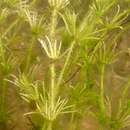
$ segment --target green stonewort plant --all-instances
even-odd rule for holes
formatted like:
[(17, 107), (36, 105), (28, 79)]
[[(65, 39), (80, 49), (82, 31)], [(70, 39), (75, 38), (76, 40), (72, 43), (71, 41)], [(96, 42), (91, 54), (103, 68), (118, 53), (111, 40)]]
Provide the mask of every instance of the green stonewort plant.
[(10, 120), (10, 115), (12, 110), (8, 108), (7, 107), (7, 102), (6, 104), (7, 99), (8, 89), (8, 85), (6, 81), (4, 80), (9, 77), (10, 73), (13, 71), (15, 64), (15, 59), (11, 53), (12, 52), (8, 53), (7, 54), (8, 49), (6, 45), (4, 45), (4, 43), (1, 39), (0, 44), (0, 73), (1, 81), (0, 86), (1, 84), (0, 93), (1, 94), (0, 101), (0, 123), (2, 127), (1, 126), (1, 130), (3, 126), (6, 127), (7, 127), (8, 120)]
[[(122, 0), (1, 0), (0, 3), (0, 80), (0, 129), (12, 129), (11, 124), (16, 129), (24, 130), (28, 129), (33, 130), (119, 130), (130, 129), (130, 125), (129, 80), (129, 74), (124, 76), (124, 72), (120, 73), (117, 66), (118, 62), (124, 62), (121, 58), (125, 55), (129, 58), (129, 54), (127, 45), (122, 44), (122, 40), (127, 33), (129, 33), (129, 27), (130, 4), (129, 0), (120, 1)], [(17, 102), (16, 106), (17, 108), (15, 112), (11, 113), (11, 108), (7, 109), (11, 104), (9, 98), (11, 98), (13, 102)], [(122, 83), (114, 85), (115, 80), (114, 76), (123, 79)], [(125, 63), (119, 63), (124, 65), (123, 68), (129, 68), (129, 62), (125, 60)], [(12, 96), (11, 97), (7, 96), (9, 92)], [(21, 118), (22, 119), (16, 122), (17, 118)], [(117, 92), (114, 97), (115, 90)]]

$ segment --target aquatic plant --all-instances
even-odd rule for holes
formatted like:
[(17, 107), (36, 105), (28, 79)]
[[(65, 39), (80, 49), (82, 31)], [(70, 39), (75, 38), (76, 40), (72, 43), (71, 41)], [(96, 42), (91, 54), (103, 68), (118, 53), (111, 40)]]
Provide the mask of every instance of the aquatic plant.
[[(49, 0), (45, 1), (37, 0), (4, 0), (0, 2), (1, 9), (0, 10), (0, 75), (1, 81), (0, 94), (0, 122), (8, 122), (7, 116), (8, 111), (6, 111), (6, 97), (8, 92), (7, 88), (13, 85), (18, 95), (25, 101), (28, 107), (27, 111), (23, 113), (24, 117), (28, 119), (28, 117), (34, 130), (62, 130), (66, 129), (71, 130), (81, 130), (85, 129), (82, 125), (86, 117), (91, 118), (97, 122), (97, 129), (102, 130), (108, 129), (113, 130), (120, 130), (129, 126), (130, 123), (129, 118), (129, 99), (128, 95), (129, 87), (129, 83), (122, 89), (123, 93), (118, 101), (120, 104), (115, 107), (112, 103), (115, 99), (108, 94), (113, 92), (106, 92), (107, 86), (106, 79), (108, 68), (111, 74), (113, 74), (114, 69), (113, 67), (120, 58), (120, 55), (129, 52), (119, 51), (118, 46), (119, 40), (128, 29), (129, 25), (128, 20), (130, 11), (125, 4), (129, 6), (128, 1), (124, 1), (124, 7), (119, 0), (90, 0), (85, 1), (81, 0), (77, 1), (73, 0)], [(79, 6), (83, 6), (85, 8), (77, 7)]]

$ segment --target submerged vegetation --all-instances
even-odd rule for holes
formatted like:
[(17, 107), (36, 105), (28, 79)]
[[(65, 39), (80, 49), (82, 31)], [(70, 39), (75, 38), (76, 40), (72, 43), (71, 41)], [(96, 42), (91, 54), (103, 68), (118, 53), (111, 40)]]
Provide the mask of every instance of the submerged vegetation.
[[(130, 15), (130, 0), (46, 0), (1, 0), (0, 3), (0, 77), (0, 130), (6, 129), (13, 130), (117, 130), (130, 129), (130, 100), (129, 91), (130, 84), (129, 71), (127, 75), (122, 75), (117, 72), (119, 65), (124, 59), (123, 55), (128, 55), (129, 59), (129, 47), (122, 49), (121, 40), (129, 31), (130, 23), (129, 17)], [(114, 80), (119, 79), (117, 80), (122, 83), (114, 85)]]

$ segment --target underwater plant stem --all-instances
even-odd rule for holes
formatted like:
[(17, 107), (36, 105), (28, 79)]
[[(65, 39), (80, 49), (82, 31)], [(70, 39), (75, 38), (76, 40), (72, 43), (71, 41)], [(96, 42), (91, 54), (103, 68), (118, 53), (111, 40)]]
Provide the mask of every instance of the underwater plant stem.
[(69, 129), (67, 130), (79, 130), (80, 129), (79, 126), (79, 119), (76, 115), (75, 113), (72, 113), (70, 118), (69, 127), (68, 126)]
[(56, 30), (57, 22), (57, 10), (55, 9), (53, 9), (51, 19), (52, 17), (50, 27), (50, 36), (52, 41), (54, 41), (56, 36), (55, 35), (56, 31), (54, 30)]
[(69, 62), (71, 55), (72, 52), (75, 44), (75, 41), (73, 41), (69, 49), (69, 51), (66, 59), (62, 70), (59, 77), (57, 85), (57, 87), (59, 87), (62, 81), (62, 79), (64, 75), (65, 70)]
[(52, 130), (52, 121), (49, 121), (48, 125), (47, 130)]
[(4, 112), (6, 107), (5, 106), (6, 91), (6, 82), (3, 77), (2, 82), (2, 88), (1, 92), (2, 90), (1, 103), (1, 111)]
[[(56, 95), (55, 94), (55, 63), (54, 63), (50, 66), (51, 76), (51, 83), (50, 94), (50, 98), (51, 106), (52, 110), (53, 110), (55, 102)], [(52, 10), (51, 22), (50, 26), (50, 30), (49, 34), (50, 32), (50, 37), (53, 44), (55, 44), (53, 42), (55, 41), (56, 37), (55, 33), (56, 33), (57, 19), (57, 12), (55, 8)], [(50, 130), (49, 128), (48, 130)]]
[[(55, 90), (56, 85), (55, 81), (56, 77), (55, 68), (55, 63), (52, 63), (50, 66), (50, 72), (51, 78), (50, 79), (51, 81), (49, 91), (49, 100), (51, 111), (54, 111), (55, 103), (56, 95), (57, 97)], [(53, 41), (54, 42), (56, 38), (55, 32), (56, 34), (57, 19), (57, 12), (55, 8), (52, 10), (51, 22), (50, 23), (50, 28), (49, 33), (51, 40), (51, 41), (54, 45)], [(49, 121), (47, 124), (47, 130), (52, 130), (53, 122), (54, 121)]]
[(72, 113), (70, 118), (69, 129), (69, 130), (73, 130), (73, 125), (71, 125), (76, 123), (74, 123), (75, 115), (76, 114)]
[(44, 123), (41, 129), (42, 130), (52, 130), (53, 122), (54, 121), (49, 120), (48, 121)]
[(55, 92), (55, 65), (53, 63), (50, 68), (51, 72), (51, 82), (50, 95), (50, 99), (52, 110), (53, 110), (55, 102), (55, 97), (56, 99), (55, 95), (56, 97)]
[(100, 79), (101, 77), (100, 82), (100, 88), (101, 86), (100, 91), (100, 106), (103, 113), (105, 109), (104, 102), (104, 75), (105, 69), (105, 65), (103, 64), (101, 68), (101, 75)]
[(32, 41), (30, 44), (29, 49), (28, 47), (27, 57), (25, 69), (25, 72), (27, 72), (29, 68), (32, 57), (32, 50), (33, 52), (35, 38), (33, 36)]

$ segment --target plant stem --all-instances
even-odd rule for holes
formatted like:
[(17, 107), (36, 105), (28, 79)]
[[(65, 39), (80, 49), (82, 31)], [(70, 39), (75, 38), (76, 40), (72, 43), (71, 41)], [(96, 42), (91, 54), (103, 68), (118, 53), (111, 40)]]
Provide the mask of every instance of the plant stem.
[(52, 121), (49, 121), (49, 123), (47, 129), (48, 130), (52, 130)]
[[(55, 69), (55, 63), (52, 63), (50, 67), (51, 77), (50, 81), (51, 79), (51, 84), (49, 90), (49, 92), (50, 96), (49, 94), (50, 98), (49, 96), (50, 106), (49, 107), (51, 108), (51, 112), (54, 111), (55, 104), (55, 100), (57, 95), (55, 93), (55, 86), (56, 88), (55, 83), (56, 85), (55, 80), (56, 76)], [(51, 18), (50, 33), (49, 31), (50, 35), (51, 41), (54, 45), (53, 41), (54, 42), (56, 38), (55, 33), (56, 33), (57, 19), (57, 13), (56, 9), (53, 9), (52, 14), (52, 18), (51, 16), (52, 20)], [(52, 124), (53, 126), (52, 121), (49, 121), (47, 125), (47, 130), (52, 130)]]
[(52, 110), (53, 110), (55, 102), (55, 97), (56, 99), (55, 95), (56, 97), (55, 92), (55, 65), (53, 63), (50, 68), (51, 72), (51, 82), (50, 95), (50, 99)]
[(74, 122), (74, 118), (75, 114), (73, 113), (72, 113), (70, 118), (69, 129), (69, 130), (73, 130), (73, 126), (75, 125), (72, 124), (76, 124)]
[(100, 106), (103, 113), (105, 111), (104, 100), (104, 75), (105, 69), (105, 65), (103, 64), (101, 68), (101, 75), (100, 79), (101, 77), (100, 82), (101, 87), (100, 90), (100, 104), (101, 102)]
[(42, 130), (52, 130), (53, 122), (54, 121), (48, 121), (46, 122), (45, 122), (41, 129)]
[[(5, 111), (6, 107), (6, 103), (5, 105), (6, 99), (6, 95), (7, 87), (6, 89), (7, 85), (6, 87), (6, 82), (3, 77), (2, 82), (2, 86), (1, 90), (2, 94), (1, 99), (0, 105), (1, 103), (1, 110), (0, 110), (3, 114), (1, 115), (3, 115), (2, 119), (3, 119), (7, 118), (5, 117), (6, 115), (5, 116), (6, 109)], [(6, 123), (6, 122), (5, 121), (5, 123)]]
[(52, 42), (54, 41), (56, 36), (55, 35), (56, 30), (55, 32), (57, 24), (57, 10), (55, 9), (53, 9), (51, 18), (52, 18), (51, 24), (50, 27), (50, 35)]
[[(51, 108), (53, 112), (53, 107), (54, 109), (56, 95), (55, 94), (55, 63), (53, 63), (50, 68), (51, 72), (51, 83), (50, 94), (51, 98), (50, 96)], [(53, 45), (54, 43), (53, 42), (55, 41), (56, 35), (55, 37), (57, 22), (57, 12), (55, 8), (52, 10), (51, 23), (50, 27), (51, 25), (50, 30), (50, 36), (52, 43)]]
[(33, 52), (35, 38), (33, 36), (32, 41), (30, 44), (28, 51), (26, 63), (25, 72), (27, 72), (29, 68), (32, 57), (32, 50)]
[(64, 75), (65, 70), (67, 66), (71, 56), (71, 52), (72, 53), (75, 42), (76, 41), (73, 41), (69, 49), (69, 51), (66, 59), (62, 70), (59, 77), (57, 85), (57, 87), (59, 87), (62, 81), (62, 79)]
[(2, 88), (3, 88), (2, 92), (3, 104), (5, 104), (6, 91), (6, 82), (3, 78), (2, 84)]

